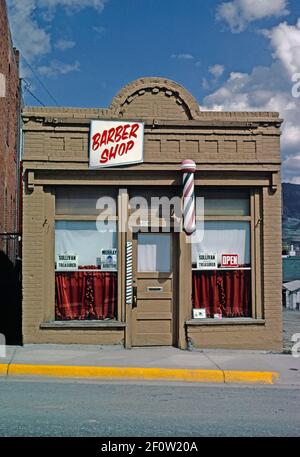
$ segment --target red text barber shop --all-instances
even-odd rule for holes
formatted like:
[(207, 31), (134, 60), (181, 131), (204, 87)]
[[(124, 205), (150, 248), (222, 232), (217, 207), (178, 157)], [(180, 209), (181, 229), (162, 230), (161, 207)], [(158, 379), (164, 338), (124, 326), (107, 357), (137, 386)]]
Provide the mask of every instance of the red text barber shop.
[(92, 142), (91, 146), (93, 151), (99, 151), (99, 164), (107, 164), (114, 161), (120, 157), (127, 155), (129, 163), (131, 158), (129, 157), (134, 149), (139, 137), (140, 124), (136, 123), (121, 124), (95, 133), (92, 137)]

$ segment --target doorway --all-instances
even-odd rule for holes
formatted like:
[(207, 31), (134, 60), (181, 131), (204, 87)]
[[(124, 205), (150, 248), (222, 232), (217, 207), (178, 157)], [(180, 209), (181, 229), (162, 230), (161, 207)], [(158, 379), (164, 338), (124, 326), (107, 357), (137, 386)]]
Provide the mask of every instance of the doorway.
[(175, 293), (176, 270), (174, 254), (175, 250), (173, 233), (149, 233), (137, 232), (133, 238), (133, 267), (134, 278), (133, 282), (134, 288), (132, 315), (132, 346), (170, 346), (176, 344), (176, 332), (174, 332), (176, 324), (175, 307)]

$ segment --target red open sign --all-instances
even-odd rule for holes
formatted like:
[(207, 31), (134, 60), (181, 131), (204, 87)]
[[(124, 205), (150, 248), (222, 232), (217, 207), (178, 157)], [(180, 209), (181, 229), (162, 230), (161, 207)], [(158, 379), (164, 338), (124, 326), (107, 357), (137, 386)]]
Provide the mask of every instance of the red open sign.
[(221, 266), (224, 267), (238, 267), (238, 254), (222, 254), (221, 262)]

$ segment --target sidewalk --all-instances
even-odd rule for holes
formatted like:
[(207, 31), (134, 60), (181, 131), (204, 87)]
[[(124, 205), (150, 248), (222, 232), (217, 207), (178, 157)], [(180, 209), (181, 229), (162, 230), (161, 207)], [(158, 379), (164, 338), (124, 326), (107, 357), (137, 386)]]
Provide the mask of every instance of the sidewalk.
[(288, 354), (277, 354), (261, 351), (223, 350), (200, 350), (184, 351), (171, 347), (134, 348), (129, 351), (120, 346), (68, 345), (36, 344), (22, 346), (7, 346), (6, 358), (0, 358), (0, 376), (43, 376), (66, 377), (86, 377), (104, 379), (135, 380), (157, 380), (199, 382), (214, 382), (223, 383), (234, 382), (291, 385), (300, 387), (300, 359)]

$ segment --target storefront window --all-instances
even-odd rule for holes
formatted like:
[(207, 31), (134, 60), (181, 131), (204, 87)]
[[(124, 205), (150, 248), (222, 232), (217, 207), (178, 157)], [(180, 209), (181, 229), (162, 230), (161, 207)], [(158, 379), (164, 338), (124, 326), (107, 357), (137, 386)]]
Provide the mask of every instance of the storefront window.
[(55, 227), (55, 274), (56, 296), (55, 320), (111, 319), (116, 318), (117, 302), (117, 234), (115, 221), (75, 220), (57, 220)]
[(129, 189), (129, 194), (130, 198), (129, 203), (129, 212), (130, 210), (129, 224), (132, 228), (140, 226), (142, 231), (148, 231), (148, 226), (152, 232), (157, 232), (159, 227), (161, 227), (165, 233), (169, 232), (171, 227), (180, 226), (181, 208), (181, 189), (176, 186), (163, 186), (159, 187), (155, 186), (151, 186), (151, 188), (147, 189), (138, 186)]
[[(200, 236), (199, 241), (192, 244), (193, 309), (202, 309), (201, 317), (220, 319), (225, 317), (229, 318), (240, 317), (251, 317), (252, 310), (251, 305), (251, 270), (250, 239), (251, 227), (250, 220), (219, 220), (204, 220), (204, 226), (197, 221), (197, 228), (203, 227), (203, 237)], [(249, 202), (245, 199), (239, 199), (235, 201), (227, 199), (219, 200), (212, 198), (212, 200), (204, 199), (205, 217), (213, 215), (229, 215), (246, 217), (249, 213)]]
[(196, 196), (204, 198), (204, 210), (206, 216), (250, 216), (250, 203), (249, 194), (247, 191), (225, 190), (219, 191), (196, 189)]
[(225, 265), (229, 267), (228, 263), (233, 263), (233, 259), (222, 259), (222, 255), (228, 254), (232, 254), (237, 256), (236, 260), (239, 267), (250, 267), (250, 226), (249, 222), (239, 221), (204, 221), (204, 232), (203, 240), (198, 243), (192, 243), (192, 258), (193, 268), (197, 268), (197, 261), (199, 258), (199, 254), (212, 253), (216, 253), (218, 266), (220, 268)]
[(205, 215), (226, 215), (245, 216), (249, 215), (249, 203), (248, 199), (240, 198), (235, 199), (231, 199), (224, 197), (226, 198), (206, 198), (204, 201)]
[(146, 234), (138, 233), (138, 272), (171, 272), (171, 234)]
[[(108, 187), (108, 185), (105, 189), (95, 186), (87, 187), (59, 186), (56, 189), (56, 215), (93, 215), (98, 216), (101, 212), (97, 203), (99, 199), (105, 197), (111, 198), (116, 201), (117, 195), (117, 189)], [(116, 206), (110, 207), (112, 215), (116, 213)]]

